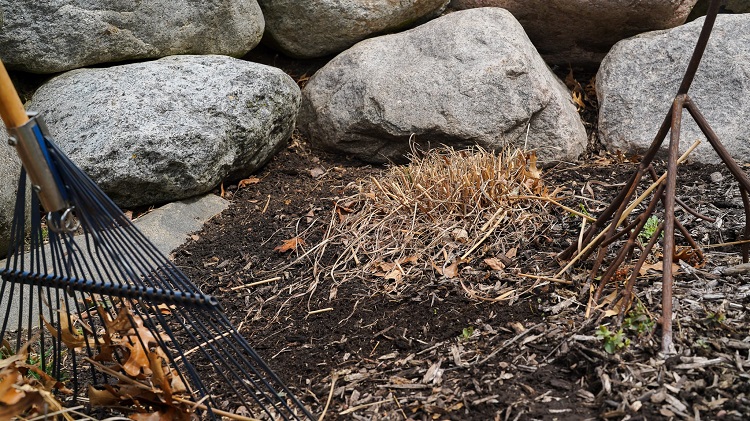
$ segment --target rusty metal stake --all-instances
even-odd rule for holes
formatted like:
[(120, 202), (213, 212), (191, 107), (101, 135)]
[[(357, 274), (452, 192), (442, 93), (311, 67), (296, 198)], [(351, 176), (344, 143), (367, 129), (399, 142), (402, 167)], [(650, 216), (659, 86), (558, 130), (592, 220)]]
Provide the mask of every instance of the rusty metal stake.
[[(626, 186), (583, 235), (582, 245), (584, 252), (575, 259), (585, 259), (598, 248), (589, 281), (596, 279), (610, 245), (622, 237), (626, 238), (624, 246), (620, 248), (614, 260), (602, 276), (593, 298), (594, 302), (599, 300), (605, 285), (614, 279), (621, 265), (632, 256), (637, 244), (636, 239), (650, 216), (654, 213), (657, 203), (661, 201), (664, 207), (664, 220), (658, 227), (643, 250), (625, 285), (625, 290), (619, 296), (625, 300), (620, 309), (619, 320), (623, 319), (625, 310), (632, 301), (632, 290), (639, 271), (663, 232), (662, 311), (662, 352), (665, 356), (675, 353), (672, 337), (672, 294), (673, 281), (672, 264), (676, 255), (675, 228), (679, 230), (699, 259), (703, 259), (702, 251), (686, 229), (675, 217), (675, 205), (679, 206), (692, 215), (707, 220), (711, 219), (692, 210), (676, 197), (678, 157), (679, 153), (680, 133), (683, 111), (686, 110), (700, 128), (708, 141), (740, 185), (746, 219), (744, 239), (750, 238), (750, 179), (728, 153), (698, 107), (688, 94), (714, 26), (722, 0), (711, 0), (705, 21), (689, 64), (672, 105), (653, 141)], [(648, 173), (654, 180), (658, 181), (652, 162), (665, 140), (670, 133), (666, 179), (658, 186), (645, 210), (628, 224), (621, 220), (644, 175)], [(578, 250), (578, 244), (574, 243), (560, 255), (560, 259), (571, 259)], [(749, 244), (742, 246), (743, 261), (748, 262)], [(620, 228), (620, 222), (626, 227)]]

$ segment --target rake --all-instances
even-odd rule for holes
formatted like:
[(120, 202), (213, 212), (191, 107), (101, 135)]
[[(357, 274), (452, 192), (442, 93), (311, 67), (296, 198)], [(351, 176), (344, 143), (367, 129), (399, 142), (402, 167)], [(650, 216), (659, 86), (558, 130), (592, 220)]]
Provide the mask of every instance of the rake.
[(312, 415), (263, 361), (225, 315), (217, 299), (203, 293), (131, 223), (118, 207), (70, 160), (50, 138), (42, 118), (25, 111), (5, 69), (0, 62), (0, 113), (23, 165), (19, 179), (9, 250), (4, 268), (0, 267), (0, 306), (2, 350), (3, 356), (28, 349), (40, 371), (57, 381), (55, 388), (68, 403), (88, 403), (91, 412), (122, 413), (136, 412), (134, 419), (235, 419), (312, 419)]

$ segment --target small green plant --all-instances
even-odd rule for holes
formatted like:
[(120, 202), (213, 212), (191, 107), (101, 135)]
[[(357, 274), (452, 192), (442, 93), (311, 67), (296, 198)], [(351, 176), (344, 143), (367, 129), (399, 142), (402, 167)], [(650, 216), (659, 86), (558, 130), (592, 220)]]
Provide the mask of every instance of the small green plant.
[(711, 311), (707, 312), (707, 319), (708, 321), (719, 325), (723, 324), (726, 320), (726, 315), (725, 313), (721, 311), (717, 312), (709, 312)]
[(468, 339), (473, 335), (475, 330), (473, 326), (471, 326), (464, 328), (462, 331), (462, 338), (466, 340), (467, 339)]
[[(36, 353), (29, 353), (25, 362), (28, 366), (35, 366), (46, 374), (51, 377), (55, 377), (54, 366), (53, 350), (51, 347), (46, 350), (42, 351), (41, 355)], [(0, 359), (5, 359), (17, 355), (11, 349), (9, 345), (6, 342), (0, 349)], [(29, 369), (27, 376), (40, 381), (44, 381), (39, 374)], [(61, 371), (59, 380), (64, 382), (70, 378), (69, 372)], [(67, 352), (66, 350), (62, 350), (62, 357), (64, 358)]]
[(616, 332), (610, 331), (606, 325), (601, 325), (595, 333), (596, 337), (603, 341), (605, 351), (610, 354), (614, 354), (616, 352), (626, 348), (630, 345), (630, 341), (626, 336), (622, 328)]
[(637, 336), (652, 332), (655, 325), (655, 323), (648, 314), (646, 309), (641, 302), (637, 302), (635, 306), (627, 315), (623, 321), (623, 327), (627, 330), (636, 332)]
[(703, 338), (700, 338), (696, 340), (695, 344), (701, 348), (706, 349), (710, 348), (709, 347), (709, 345), (707, 341)]
[[(54, 360), (53, 355), (53, 348), (42, 351), (42, 354), (30, 353), (27, 362), (29, 365), (33, 365), (44, 371), (48, 376), (55, 377), (54, 368), (53, 364)], [(68, 379), (68, 374), (64, 371), (60, 373), (61, 377), (59, 380), (64, 381)], [(42, 380), (37, 374), (32, 371), (29, 371), (29, 376), (38, 380)], [(66, 351), (62, 351), (63, 356), (65, 355)]]
[(591, 216), (590, 212), (588, 210), (585, 205), (586, 204), (580, 203), (579, 202), (579, 207), (582, 213), (587, 216)]
[[(652, 237), (657, 230), (660, 223), (660, 221), (658, 217), (652, 214), (649, 218), (641, 231), (638, 235), (638, 237), (643, 243), (647, 243)], [(663, 238), (663, 231), (660, 236)]]

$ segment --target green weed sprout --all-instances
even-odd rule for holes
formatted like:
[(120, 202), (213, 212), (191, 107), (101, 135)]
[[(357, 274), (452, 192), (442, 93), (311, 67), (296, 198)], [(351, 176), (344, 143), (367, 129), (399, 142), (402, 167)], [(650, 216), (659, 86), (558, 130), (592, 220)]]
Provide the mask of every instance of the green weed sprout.
[(623, 327), (627, 330), (636, 332), (637, 336), (641, 336), (644, 334), (652, 332), (655, 325), (655, 322), (650, 318), (646, 309), (641, 302), (637, 302), (635, 306), (628, 314), (623, 321)]
[(603, 341), (605, 351), (610, 354), (613, 354), (618, 351), (625, 349), (630, 345), (630, 341), (626, 336), (622, 328), (615, 332), (610, 331), (607, 326), (601, 325), (595, 333), (596, 337)]

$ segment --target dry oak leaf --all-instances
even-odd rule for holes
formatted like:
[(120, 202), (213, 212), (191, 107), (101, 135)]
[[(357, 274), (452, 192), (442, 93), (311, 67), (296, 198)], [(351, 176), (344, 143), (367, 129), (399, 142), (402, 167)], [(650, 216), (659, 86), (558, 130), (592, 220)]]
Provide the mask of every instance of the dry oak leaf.
[(251, 185), (259, 183), (262, 179), (255, 177), (249, 177), (251, 178), (244, 179), (239, 181), (238, 185), (238, 189), (240, 189), (248, 186)]
[(306, 244), (302, 238), (295, 237), (290, 239), (284, 240), (281, 245), (274, 248), (274, 250), (280, 253), (284, 253), (288, 251), (292, 251), (296, 249), (301, 246), (305, 246)]
[(457, 259), (452, 264), (441, 267), (437, 265), (433, 262), (432, 263), (433, 268), (441, 275), (449, 279), (456, 278), (458, 275), (459, 269), (458, 267), (460, 263), (463, 263), (461, 259)]
[(17, 384), (21, 384), (23, 380), (23, 376), (15, 369), (9, 369), (2, 372), (3, 377), (0, 383), (0, 403), (4, 406), (16, 405), (26, 394), (14, 387)]
[[(59, 319), (59, 325), (60, 329), (59, 334), (57, 329), (42, 316), (42, 320), (46, 328), (54, 338), (60, 337), (63, 343), (70, 349), (75, 349), (84, 347), (86, 344), (86, 338), (75, 329), (72, 326), (73, 320), (73, 316), (63, 314), (64, 310), (64, 309), (58, 311), (62, 314)], [(89, 338), (89, 343), (92, 347), (96, 345), (94, 338)]]
[(486, 258), (485, 260), (484, 258), (484, 263), (488, 265), (492, 270), (502, 270), (506, 267), (504, 263), (500, 260), (496, 258)]
[(120, 404), (121, 398), (108, 389), (97, 389), (90, 385), (89, 384), (88, 390), (88, 394), (89, 402), (92, 407), (103, 407), (114, 406)]

